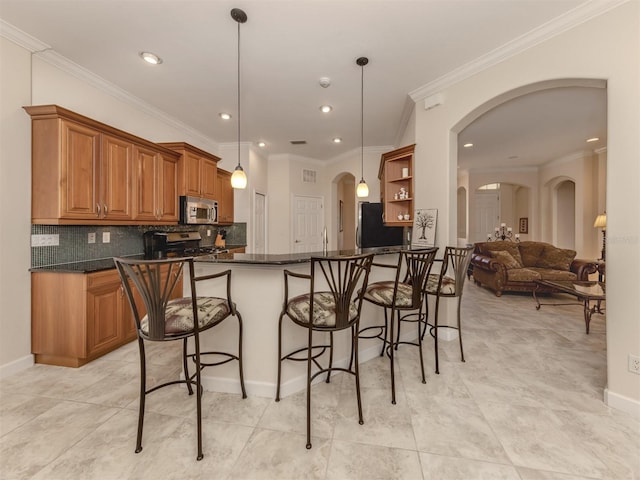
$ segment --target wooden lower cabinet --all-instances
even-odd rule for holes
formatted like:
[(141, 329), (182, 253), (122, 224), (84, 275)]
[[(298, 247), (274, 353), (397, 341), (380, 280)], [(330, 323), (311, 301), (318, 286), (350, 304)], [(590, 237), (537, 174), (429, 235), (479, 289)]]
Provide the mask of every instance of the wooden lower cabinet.
[[(136, 338), (136, 331), (131, 310), (116, 269), (91, 273), (32, 272), (32, 352), (35, 356), (36, 363), (73, 367), (79, 367), (127, 343)], [(182, 285), (179, 281), (173, 297), (182, 297)]]

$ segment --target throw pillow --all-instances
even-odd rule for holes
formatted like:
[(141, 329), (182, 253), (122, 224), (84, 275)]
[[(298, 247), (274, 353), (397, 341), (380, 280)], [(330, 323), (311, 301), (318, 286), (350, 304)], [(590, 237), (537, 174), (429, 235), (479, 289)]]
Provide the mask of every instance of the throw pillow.
[(524, 241), (519, 243), (519, 247), (523, 265), (525, 267), (533, 267), (537, 266), (540, 258), (543, 254), (544, 249), (547, 244), (542, 242), (530, 241)]
[(509, 270), (514, 269), (518, 269), (522, 267), (519, 263), (509, 252), (505, 251), (495, 251), (491, 252), (492, 256), (501, 263), (504, 264), (506, 269)]
[(488, 242), (487, 248), (489, 255), (493, 256), (494, 253), (500, 251), (500, 252), (505, 251), (509, 253), (518, 264), (518, 268), (522, 268), (523, 266), (522, 260), (519, 249), (518, 244), (514, 242), (506, 241), (497, 241), (495, 242)]
[(563, 249), (550, 245), (546, 245), (542, 255), (538, 260), (537, 267), (546, 268), (569, 271), (572, 263), (576, 255), (576, 251), (569, 249)]

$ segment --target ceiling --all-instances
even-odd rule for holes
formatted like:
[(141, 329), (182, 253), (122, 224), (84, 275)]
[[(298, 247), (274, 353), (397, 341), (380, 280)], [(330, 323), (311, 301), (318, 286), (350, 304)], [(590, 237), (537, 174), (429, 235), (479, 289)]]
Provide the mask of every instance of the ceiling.
[[(237, 141), (237, 24), (229, 15), (233, 7), (243, 8), (249, 20), (241, 26), (242, 142), (265, 142), (264, 155), (290, 153), (327, 161), (360, 146), (361, 69), (355, 62), (360, 55), (370, 58), (364, 70), (364, 146), (395, 145), (414, 100), (420, 99), (420, 92), (480, 58), (593, 4), (593, 0), (203, 0), (0, 0), (0, 19), (32, 37), (51, 50), (218, 143)], [(519, 98), (488, 112), (462, 132), (460, 138), (474, 142), (473, 149), (460, 149), (460, 164), (466, 168), (538, 163), (584, 148), (585, 137), (596, 135), (606, 142), (606, 91), (594, 89), (558, 89)], [(137, 54), (149, 50), (164, 59), (162, 65), (147, 65)], [(331, 113), (323, 115), (318, 108), (325, 103), (334, 107)], [(320, 77), (330, 77), (331, 84), (327, 89), (319, 85)], [(234, 117), (225, 123), (217, 114), (228, 111)], [(306, 140), (306, 145), (291, 145), (290, 141)], [(334, 136), (344, 139), (339, 145), (332, 142)]]

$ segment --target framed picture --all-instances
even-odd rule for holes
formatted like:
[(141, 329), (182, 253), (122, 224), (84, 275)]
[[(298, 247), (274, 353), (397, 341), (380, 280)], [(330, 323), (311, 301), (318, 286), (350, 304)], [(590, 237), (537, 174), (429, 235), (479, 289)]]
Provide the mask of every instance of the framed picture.
[(430, 247), (435, 245), (435, 240), (437, 221), (437, 209), (415, 209), (411, 241), (411, 248)]
[(528, 234), (528, 217), (522, 217), (520, 218), (519, 219), (519, 233)]

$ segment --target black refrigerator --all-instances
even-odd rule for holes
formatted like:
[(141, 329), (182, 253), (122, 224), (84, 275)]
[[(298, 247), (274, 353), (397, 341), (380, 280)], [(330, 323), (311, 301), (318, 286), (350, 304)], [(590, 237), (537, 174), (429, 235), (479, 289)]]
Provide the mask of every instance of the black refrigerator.
[(357, 245), (362, 248), (403, 245), (404, 227), (388, 227), (383, 224), (383, 209), (381, 203), (359, 202), (358, 212)]

